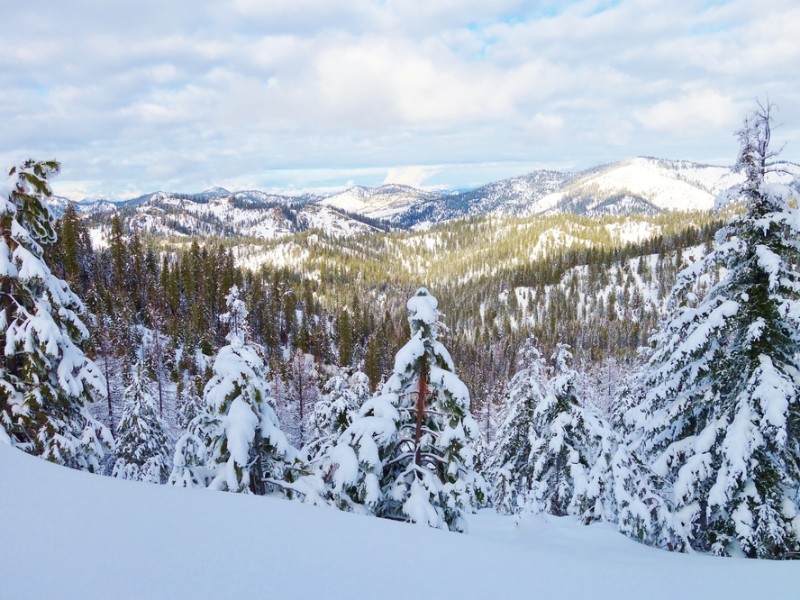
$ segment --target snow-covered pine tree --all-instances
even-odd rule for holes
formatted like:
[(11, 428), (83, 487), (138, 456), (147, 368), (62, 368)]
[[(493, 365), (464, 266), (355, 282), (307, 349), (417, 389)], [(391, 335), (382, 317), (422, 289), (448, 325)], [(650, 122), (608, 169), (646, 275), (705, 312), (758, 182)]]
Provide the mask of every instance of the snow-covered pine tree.
[(194, 378), (185, 374), (182, 380), (178, 382), (176, 394), (176, 424), (179, 430), (183, 431), (187, 431), (192, 421), (201, 411), (203, 404), (202, 399), (196, 391), (196, 384)]
[(487, 472), (493, 488), (494, 504), (498, 512), (505, 514), (518, 513), (523, 507), (531, 486), (533, 465), (530, 459), (532, 440), (530, 436), (534, 412), (539, 403), (543, 401), (546, 394), (546, 364), (537, 346), (535, 338), (529, 338), (520, 350), (519, 366), (520, 370), (514, 375), (509, 383), (501, 409), (501, 424), (496, 433), (495, 440), (488, 455)]
[[(745, 205), (745, 213), (732, 219), (717, 235), (711, 252), (681, 273), (671, 298), (672, 312), (654, 339), (655, 351), (648, 365), (644, 383), (647, 392), (642, 406), (634, 410), (652, 468), (670, 484), (674, 506), (693, 548), (718, 554), (778, 558), (800, 550), (800, 517), (798, 493), (800, 477), (800, 275), (800, 218), (797, 189), (765, 181), (775, 155), (769, 148), (773, 106), (760, 106), (737, 134), (742, 145), (737, 164), (745, 172), (746, 182), (736, 190)], [(698, 304), (691, 295), (696, 282), (705, 275), (721, 272), (726, 273)]]
[[(588, 490), (593, 490), (583, 496), (591, 501), (589, 506), (595, 510), (584, 510), (583, 521), (598, 520), (603, 513), (612, 515), (620, 532), (640, 542), (660, 548), (676, 551), (686, 550), (688, 543), (666, 501), (659, 492), (659, 480), (652, 471), (621, 437), (616, 436), (615, 432), (609, 431), (606, 439), (610, 440), (609, 449), (615, 448), (611, 454), (606, 449), (590, 473)], [(601, 487), (603, 494), (595, 494), (592, 481), (605, 482)]]
[[(214, 363), (212, 377), (204, 389), (205, 408), (193, 421), (188, 433), (179, 440), (170, 482), (177, 485), (207, 484), (209, 488), (238, 492), (264, 494), (283, 487), (295, 477), (296, 450), (288, 442), (278, 423), (273, 401), (269, 393), (268, 372), (257, 346), (249, 342), (249, 330), (244, 302), (240, 300), (238, 287), (233, 285), (226, 297), (227, 312), (219, 317), (229, 327), (228, 344), (221, 349)], [(205, 458), (204, 468), (197, 464)]]
[(52, 243), (56, 236), (52, 219), (45, 201), (51, 194), (48, 179), (59, 172), (59, 163), (29, 160), (10, 169), (8, 179), (0, 185), (0, 255), (0, 331), (3, 349), (0, 362), (0, 438), (47, 460), (75, 468), (98, 471), (101, 459), (113, 444), (110, 431), (88, 413), (87, 404), (105, 395), (105, 382), (101, 371), (80, 349), (79, 344), (89, 336), (80, 318), (85, 306), (64, 281), (55, 276), (44, 262), (42, 244)]
[[(357, 371), (348, 377), (346, 369), (337, 369), (336, 373), (325, 382), (321, 399), (315, 404), (309, 427), (311, 440), (304, 449), (311, 464), (318, 464), (326, 456), (342, 434), (352, 423), (362, 405), (370, 397), (369, 379), (363, 372)], [(322, 467), (324, 475), (330, 468)]]
[(439, 319), (438, 302), (425, 288), (420, 288), (407, 302), (411, 339), (397, 354), (393, 373), (380, 393), (365, 403), (355, 421), (343, 434), (331, 454), (332, 460), (338, 467), (333, 474), (333, 482), (342, 504), (364, 504), (375, 514), (382, 517), (409, 521), (457, 531), (465, 531), (464, 513), (473, 511), (486, 493), (486, 484), (473, 468), (474, 450), (472, 446), (478, 435), (478, 426), (469, 411), (469, 393), (462, 381), (455, 375), (452, 359), (438, 338), (444, 327)]
[(207, 466), (208, 450), (212, 441), (222, 426), (220, 417), (208, 411), (204, 405), (190, 423), (188, 429), (176, 441), (172, 470), (169, 477), (168, 484), (180, 487), (207, 487), (215, 472)]
[(314, 414), (314, 408), (320, 396), (318, 366), (314, 355), (304, 352), (298, 348), (292, 354), (288, 366), (288, 379), (285, 391), (285, 399), (288, 406), (290, 419), (287, 423), (286, 432), (290, 441), (298, 447), (302, 447), (309, 441), (308, 426)]
[(494, 485), (495, 507), (501, 513), (510, 514), (526, 511), (574, 515), (586, 524), (598, 521), (615, 523), (623, 534), (653, 546), (674, 549), (683, 548), (684, 544), (672, 525), (672, 517), (665, 503), (655, 491), (654, 477), (594, 407), (580, 402), (576, 393), (577, 374), (568, 364), (570, 356), (567, 346), (559, 345), (554, 356), (556, 375), (548, 382), (545, 363), (534, 339), (528, 339), (520, 352), (520, 370), (512, 377), (503, 409), (504, 418), (491, 453), (490, 475)]
[(547, 383), (547, 393), (534, 409), (530, 432), (530, 492), (527, 497), (526, 510), (536, 513), (548, 513), (556, 515), (572, 514), (584, 518), (587, 510), (597, 511), (591, 506), (595, 497), (603, 493), (602, 487), (605, 483), (598, 477), (594, 478), (595, 487), (589, 490), (591, 468), (602, 456), (607, 444), (599, 417), (580, 403), (577, 393), (578, 373), (568, 364), (572, 357), (567, 345), (559, 343), (553, 356), (554, 376)]
[(111, 476), (125, 479), (147, 481), (161, 484), (165, 483), (170, 473), (172, 458), (167, 425), (159, 414), (155, 399), (150, 391), (141, 361), (134, 366), (131, 383), (125, 391), (122, 416), (117, 429), (116, 459)]

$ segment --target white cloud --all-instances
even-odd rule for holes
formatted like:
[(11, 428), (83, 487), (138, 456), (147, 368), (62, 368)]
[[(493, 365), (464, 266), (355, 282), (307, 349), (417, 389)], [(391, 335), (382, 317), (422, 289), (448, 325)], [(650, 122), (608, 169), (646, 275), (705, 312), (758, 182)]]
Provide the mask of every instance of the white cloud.
[(732, 99), (712, 90), (703, 90), (683, 94), (678, 98), (661, 101), (645, 109), (635, 111), (634, 116), (645, 128), (663, 133), (670, 133), (674, 135), (686, 135), (687, 130), (696, 133), (711, 129), (731, 128), (741, 117), (742, 112)]
[(441, 171), (441, 167), (421, 166), (408, 166), (404, 167), (398, 167), (389, 169), (383, 181), (384, 184), (399, 184), (406, 185), (418, 188), (422, 188), (425, 182), (437, 173)]
[[(460, 186), (474, 177), (469, 165), (555, 164), (585, 167), (635, 154), (708, 159), (734, 155), (732, 132), (756, 98), (767, 94), (781, 106), (779, 134), (799, 130), (800, 98), (795, 66), (800, 60), (795, 28), (800, 16), (797, 0), (774, 0), (769, 3), (647, 0), (548, 2), (461, 0), (300, 0), (293, 2), (149, 0), (133, 3), (98, 3), (93, 0), (32, 0), (5, 14), (0, 45), (0, 122), (4, 123), (0, 163), (22, 156), (55, 156), (64, 162), (63, 185), (93, 195), (163, 188), (194, 190), (223, 182), (248, 182), (266, 187), (276, 185), (269, 174), (281, 172), (285, 186), (330, 186), (350, 179), (380, 182), (389, 166), (398, 165), (396, 175), (409, 182), (425, 175), (401, 165), (443, 165), (440, 171), (421, 180)], [(495, 166), (480, 170), (483, 174), (508, 172)]]

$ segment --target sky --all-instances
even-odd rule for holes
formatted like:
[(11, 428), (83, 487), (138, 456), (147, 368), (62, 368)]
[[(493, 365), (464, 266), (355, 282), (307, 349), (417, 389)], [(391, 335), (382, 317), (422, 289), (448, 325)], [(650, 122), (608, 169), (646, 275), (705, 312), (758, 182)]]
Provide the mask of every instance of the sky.
[(401, 183), (418, 187), (464, 189), (542, 168), (573, 171), (639, 155), (730, 165), (738, 152), (734, 133), (759, 98), (777, 105), (775, 140), (786, 144), (782, 158), (800, 163), (800, 3), (795, 0), (617, 0), (529, 1), (487, 0), (138, 0), (125, 2), (93, 0), (30, 0), (6, 6), (0, 26), (0, 163), (5, 169), (25, 158), (57, 158), (63, 171), (53, 183), (54, 193), (74, 198), (128, 198), (152, 191), (198, 192), (213, 186), (281, 192), (326, 191), (357, 184)]

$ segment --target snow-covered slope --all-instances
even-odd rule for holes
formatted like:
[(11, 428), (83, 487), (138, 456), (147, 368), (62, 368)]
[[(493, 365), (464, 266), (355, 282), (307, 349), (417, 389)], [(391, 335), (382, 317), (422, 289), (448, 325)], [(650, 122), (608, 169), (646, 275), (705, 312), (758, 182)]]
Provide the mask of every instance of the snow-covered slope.
[(403, 185), (392, 184), (371, 188), (356, 186), (321, 200), (320, 204), (376, 219), (395, 220), (410, 209), (422, 203), (441, 200), (443, 194), (425, 191)]
[(5, 516), (3, 534), (5, 547), (0, 575), (0, 597), (18, 600), (50, 598), (62, 599), (257, 598), (382, 598), (565, 598), (624, 599), (727, 598), (795, 598), (800, 564), (675, 554), (638, 545), (605, 526), (582, 526), (568, 518), (529, 519), (516, 525), (512, 519), (487, 513), (472, 518), (470, 534), (457, 534), (274, 499), (200, 490), (189, 490), (113, 479), (67, 470), (0, 444), (0, 506)]
[(296, 199), (253, 191), (231, 193), (219, 187), (196, 195), (171, 194), (159, 192), (130, 203), (124, 210), (128, 210), (127, 219), (131, 226), (147, 232), (169, 235), (243, 236), (264, 239), (276, 239), (309, 229), (319, 228), (334, 236), (351, 236), (374, 231), (372, 226), (334, 209), (309, 202), (306, 198)]
[(568, 185), (561, 189), (545, 196), (528, 208), (528, 214), (556, 211), (595, 214), (634, 212), (654, 212), (681, 210), (711, 210), (714, 205), (714, 197), (724, 188), (734, 184), (738, 179), (729, 169), (684, 162), (676, 162), (645, 158), (635, 158), (582, 173)]

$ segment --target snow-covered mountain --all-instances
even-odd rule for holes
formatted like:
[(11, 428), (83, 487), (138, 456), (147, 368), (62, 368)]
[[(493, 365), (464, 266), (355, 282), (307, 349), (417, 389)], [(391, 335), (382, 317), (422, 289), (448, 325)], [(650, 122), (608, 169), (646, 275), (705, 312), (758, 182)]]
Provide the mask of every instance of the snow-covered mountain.
[(634, 158), (610, 165), (593, 169), (580, 174), (560, 189), (543, 196), (527, 208), (527, 215), (553, 211), (593, 214), (636, 213), (653, 213), (678, 210), (709, 210), (713, 208), (716, 195), (723, 190), (739, 182), (742, 178), (726, 167), (717, 167), (680, 161), (669, 161), (647, 158)]
[[(222, 188), (213, 188), (195, 195), (159, 192), (115, 204), (105, 200), (78, 203), (78, 209), (87, 214), (109, 213), (115, 208), (126, 211), (132, 223), (144, 230), (168, 234), (233, 235), (272, 239), (310, 228), (321, 228), (339, 236), (355, 235), (389, 227), (410, 230), (424, 230), (434, 224), (470, 216), (500, 215), (515, 216), (561, 213), (588, 215), (633, 214), (651, 214), (679, 210), (710, 210), (719, 194), (741, 180), (741, 175), (726, 167), (639, 157), (574, 173), (541, 170), (525, 175), (494, 182), (470, 191), (458, 192), (423, 190), (396, 184), (373, 187), (355, 186), (331, 195), (286, 196), (253, 190), (232, 192)], [(62, 212), (67, 199), (53, 198), (51, 205), (56, 213)], [(800, 174), (800, 166), (789, 163), (783, 165), (795, 178)]]
[(375, 219), (395, 221), (410, 210), (422, 203), (433, 202), (440, 202), (447, 195), (440, 192), (433, 192), (421, 190), (405, 185), (390, 184), (372, 188), (358, 186), (350, 188), (321, 200), (319, 204), (336, 208)]
[(188, 235), (252, 237), (262, 239), (276, 239), (310, 229), (321, 229), (334, 237), (350, 236), (368, 233), (376, 228), (359, 215), (348, 215), (334, 208), (317, 203), (318, 198), (280, 196), (257, 191), (242, 191), (233, 193), (221, 188), (214, 188), (198, 194), (190, 195), (159, 192), (122, 203), (117, 207), (130, 227), (155, 234), (184, 236)]

